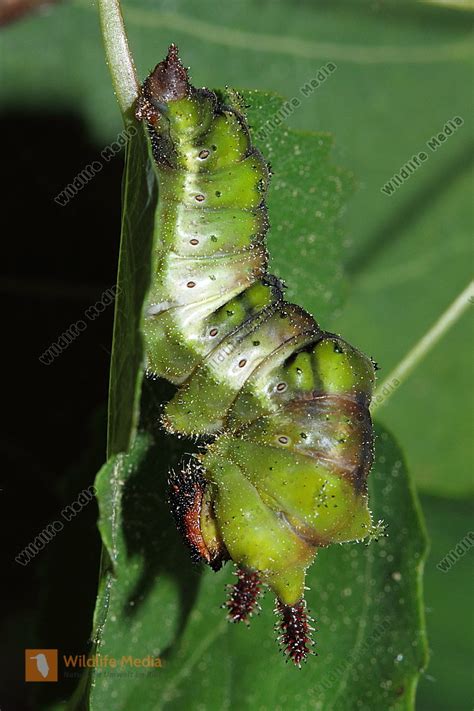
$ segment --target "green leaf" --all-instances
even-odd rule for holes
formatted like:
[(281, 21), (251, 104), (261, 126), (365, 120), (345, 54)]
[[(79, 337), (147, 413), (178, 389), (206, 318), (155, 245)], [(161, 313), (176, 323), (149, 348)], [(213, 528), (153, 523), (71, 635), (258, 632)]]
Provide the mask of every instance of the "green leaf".
[[(116, 658), (160, 656), (162, 668), (133, 668), (126, 663), (119, 674), (92, 671), (91, 709), (142, 709), (291, 707), (301, 709), (412, 708), (417, 676), (426, 663), (426, 645), (421, 607), (421, 574), (426, 545), (417, 506), (400, 451), (386, 431), (378, 431), (376, 467), (370, 477), (371, 501), (375, 516), (386, 520), (388, 536), (368, 546), (351, 544), (322, 550), (309, 574), (308, 604), (317, 621), (317, 657), (311, 658), (301, 672), (285, 664), (275, 645), (271, 594), (264, 598), (262, 612), (249, 627), (227, 624), (221, 605), (225, 596), (224, 586), (232, 580), (231, 565), (216, 574), (191, 564), (166, 506), (166, 452), (171, 440), (162, 433), (140, 432), (129, 454), (104, 470), (98, 481), (99, 497), (102, 502), (101, 530), (114, 562), (115, 575), (110, 575), (97, 610), (97, 651)], [(153, 402), (155, 384), (146, 397)], [(170, 455), (176, 461), (178, 450)]]
[(150, 258), (153, 236), (154, 218), (157, 196), (157, 185), (149, 151), (149, 144), (140, 125), (127, 145), (126, 164), (123, 182), (123, 206), (120, 249), (110, 377), (108, 421), (108, 456), (128, 450), (134, 436), (139, 415), (139, 403), (144, 366), (144, 356), (141, 325), (143, 303), (150, 281)]
[[(343, 249), (343, 238), (340, 226), (340, 213), (353, 188), (353, 179), (348, 172), (332, 165), (329, 158), (333, 145), (333, 136), (327, 133), (312, 134), (278, 129), (277, 120), (282, 124), (288, 104), (279, 97), (257, 92), (241, 92), (245, 101), (248, 120), (257, 145), (271, 166), (273, 174), (268, 195), (268, 205), (271, 228), (268, 237), (268, 246), (271, 258), (270, 269), (276, 274), (284, 277), (287, 288), (286, 298), (303, 306), (323, 324), (339, 309), (345, 297), (346, 287), (341, 266), (341, 256)], [(308, 279), (308, 264), (318, 265), (317, 272)]]

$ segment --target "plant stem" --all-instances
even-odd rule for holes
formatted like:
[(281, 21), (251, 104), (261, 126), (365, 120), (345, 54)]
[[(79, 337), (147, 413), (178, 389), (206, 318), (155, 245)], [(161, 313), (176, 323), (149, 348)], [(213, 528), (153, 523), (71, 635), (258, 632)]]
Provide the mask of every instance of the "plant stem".
[(374, 394), (372, 412), (387, 402), (390, 397), (429, 352), (462, 315), (469, 305), (474, 304), (474, 281), (471, 281), (434, 324), (431, 328), (406, 355), (384, 381), (379, 385)]
[(133, 122), (133, 105), (138, 95), (139, 87), (134, 64), (129, 48), (122, 15), (119, 0), (98, 0), (101, 29), (106, 55), (106, 59), (112, 79), (115, 94), (125, 123)]

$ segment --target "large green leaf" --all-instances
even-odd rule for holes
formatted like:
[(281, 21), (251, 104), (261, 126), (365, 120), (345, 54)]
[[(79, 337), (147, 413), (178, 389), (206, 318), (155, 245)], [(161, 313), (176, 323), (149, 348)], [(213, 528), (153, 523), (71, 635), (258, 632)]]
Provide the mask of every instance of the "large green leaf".
[(421, 608), (421, 574), (426, 545), (418, 510), (400, 451), (389, 435), (381, 429), (378, 439), (378, 462), (371, 476), (371, 500), (375, 515), (384, 517), (389, 535), (370, 545), (345, 545), (321, 551), (309, 575), (308, 604), (317, 620), (317, 657), (311, 659), (301, 672), (285, 664), (275, 645), (271, 594), (264, 599), (262, 612), (248, 628), (228, 624), (221, 606), (225, 595), (224, 586), (233, 579), (230, 565), (217, 574), (190, 564), (165, 503), (166, 452), (170, 442), (163, 433), (140, 432), (129, 455), (103, 470), (97, 484), (102, 505), (101, 530), (116, 573), (109, 578), (97, 611), (97, 652), (114, 657), (161, 657), (163, 667), (149, 670), (124, 666), (121, 674), (92, 672), (91, 710), (151, 709), (253, 708), (342, 709), (411, 709), (418, 675), (426, 662), (426, 646)]

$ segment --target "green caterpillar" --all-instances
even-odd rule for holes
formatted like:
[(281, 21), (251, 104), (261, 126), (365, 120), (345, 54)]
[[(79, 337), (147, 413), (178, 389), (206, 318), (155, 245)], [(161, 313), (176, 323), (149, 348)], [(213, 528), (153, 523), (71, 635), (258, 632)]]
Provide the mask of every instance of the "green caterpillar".
[(166, 378), (179, 387), (164, 411), (163, 424), (170, 433), (210, 439), (207, 449), (170, 478), (170, 500), (177, 523), (196, 559), (203, 560), (217, 570), (229, 558), (238, 565), (238, 579), (227, 604), (231, 620), (248, 620), (263, 584), (276, 593), (284, 649), (298, 666), (311, 650), (310, 628), (304, 600), (305, 573), (320, 546), (366, 538), (371, 528), (366, 482), (373, 458), (373, 437), (369, 406), (374, 383), (374, 363), (339, 337), (322, 330), (309, 313), (285, 300), (280, 280), (268, 273), (265, 235), (269, 227), (264, 199), (269, 181), (268, 165), (252, 143), (244, 117), (235, 106), (208, 90), (193, 88), (174, 44), (144, 83), (135, 114), (147, 123), (158, 174), (160, 192), (150, 288), (144, 322), (148, 373)]

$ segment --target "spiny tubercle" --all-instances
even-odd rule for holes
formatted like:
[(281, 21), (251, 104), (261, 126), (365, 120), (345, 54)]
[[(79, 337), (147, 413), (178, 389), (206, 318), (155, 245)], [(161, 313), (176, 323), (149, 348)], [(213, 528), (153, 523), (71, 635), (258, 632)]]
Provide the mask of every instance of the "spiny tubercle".
[(280, 617), (277, 627), (280, 631), (279, 640), (282, 646), (283, 651), (294, 663), (297, 667), (301, 668), (301, 662), (306, 660), (310, 654), (315, 654), (310, 647), (315, 645), (310, 633), (315, 630), (311, 625), (312, 620), (308, 614), (305, 600), (303, 598), (293, 606), (286, 605), (277, 599), (275, 611)]

